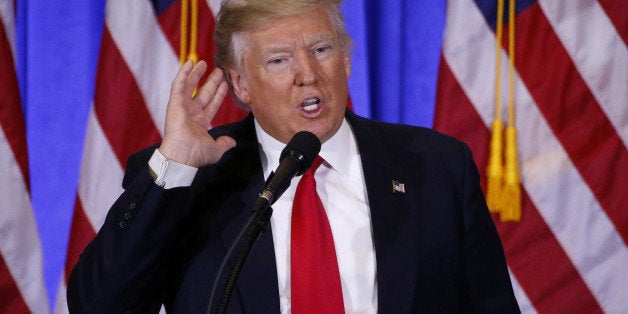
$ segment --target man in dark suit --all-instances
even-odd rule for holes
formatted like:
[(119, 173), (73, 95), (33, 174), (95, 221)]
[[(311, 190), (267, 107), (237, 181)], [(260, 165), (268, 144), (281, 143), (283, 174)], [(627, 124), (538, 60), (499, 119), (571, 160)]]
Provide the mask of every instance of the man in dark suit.
[[(70, 276), (67, 301), (72, 312), (99, 313), (128, 312), (157, 312), (163, 303), (168, 311), (179, 313), (205, 312), (213, 283), (226, 252), (247, 219), (270, 171), (276, 168), (280, 149), (299, 130), (311, 131), (323, 144), (319, 155), (325, 160), (315, 174), (317, 190), (329, 221), (341, 291), (341, 310), (350, 313), (472, 312), (487, 313), (518, 312), (498, 235), (488, 213), (470, 152), (462, 142), (423, 128), (381, 123), (359, 117), (346, 109), (351, 41), (344, 28), (337, 1), (300, 1), (241, 0), (224, 2), (218, 20), (215, 38), (218, 48), (215, 58), (217, 67), (194, 97), (194, 90), (207, 66), (204, 62), (184, 64), (173, 83), (167, 113), (164, 139), (158, 148), (148, 148), (129, 159), (123, 184), (125, 191), (110, 209), (104, 225), (80, 258)], [(275, 205), (270, 228), (260, 236), (244, 265), (228, 311), (253, 313), (300, 312), (294, 304), (294, 285), (291, 260), (291, 211), (297, 177)], [(228, 88), (251, 113), (244, 121), (206, 131)], [(322, 296), (322, 307), (331, 291), (311, 291), (311, 299)], [(317, 307), (302, 310), (322, 311)]]

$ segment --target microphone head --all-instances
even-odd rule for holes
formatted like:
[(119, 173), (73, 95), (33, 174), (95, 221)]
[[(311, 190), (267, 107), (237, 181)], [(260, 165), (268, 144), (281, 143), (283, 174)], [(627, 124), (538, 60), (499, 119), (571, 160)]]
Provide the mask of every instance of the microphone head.
[(310, 167), (319, 153), (321, 148), (321, 143), (317, 136), (310, 132), (306, 131), (300, 131), (294, 135), (282, 152), (280, 158), (280, 163), (284, 158), (289, 156), (296, 159), (299, 163), (300, 167), (297, 175), (300, 175), (307, 171)]

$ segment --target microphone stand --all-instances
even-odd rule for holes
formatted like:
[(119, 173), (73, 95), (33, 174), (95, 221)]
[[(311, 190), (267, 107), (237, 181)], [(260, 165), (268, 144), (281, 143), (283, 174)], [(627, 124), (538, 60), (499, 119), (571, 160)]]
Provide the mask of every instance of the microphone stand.
[(295, 175), (303, 174), (311, 165), (320, 150), (321, 144), (316, 135), (306, 131), (296, 133), (281, 153), (279, 166), (276, 171), (271, 173), (263, 190), (260, 194), (254, 206), (253, 213), (240, 232), (224, 258), (214, 281), (209, 303), (207, 307), (207, 314), (211, 311), (217, 286), (229, 258), (236, 247), (240, 246), (243, 237), (248, 231), (248, 236), (243, 244), (240, 254), (226, 282), (223, 293), (217, 308), (217, 313), (224, 313), (229, 301), (231, 294), (244, 263), (254, 243), (258, 238), (261, 232), (267, 230), (273, 209), (269, 206), (288, 188), (290, 181)]
[(213, 284), (210, 300), (207, 309), (206, 313), (209, 314), (212, 307), (217, 286), (222, 273), (233, 251), (240, 245), (243, 238), (249, 229), (251, 229), (245, 241), (238, 257), (233, 267), (227, 280), (221, 297), (218, 305), (216, 313), (224, 314), (227, 306), (241, 270), (253, 245), (258, 238), (261, 232), (265, 231), (268, 227), (273, 210), (268, 199), (261, 196), (256, 202), (253, 213), (242, 229), (234, 242), (229, 249), (221, 265)]

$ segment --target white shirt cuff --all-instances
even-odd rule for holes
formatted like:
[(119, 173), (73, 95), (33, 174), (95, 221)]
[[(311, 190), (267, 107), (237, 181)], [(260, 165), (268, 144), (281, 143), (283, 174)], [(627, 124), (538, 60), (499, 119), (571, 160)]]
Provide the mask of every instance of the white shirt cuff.
[(156, 148), (148, 163), (154, 178), (156, 175), (155, 183), (165, 189), (169, 189), (177, 187), (183, 187), (190, 186), (197, 172), (198, 168), (193, 167), (167, 159)]

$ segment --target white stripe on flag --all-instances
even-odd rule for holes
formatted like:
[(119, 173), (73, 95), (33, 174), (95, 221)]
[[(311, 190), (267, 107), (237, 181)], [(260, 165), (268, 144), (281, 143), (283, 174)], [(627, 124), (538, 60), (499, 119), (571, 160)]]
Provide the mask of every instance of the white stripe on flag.
[(0, 19), (3, 24), (5, 32), (9, 42), (13, 57), (13, 61), (17, 60), (16, 54), (15, 43), (15, 18), (14, 11), (15, 13), (14, 1), (0, 1)]
[(212, 12), (213, 16), (216, 17), (220, 9), (221, 4), (221, 0), (206, 0), (208, 6)]
[(519, 305), (521, 312), (527, 314), (534, 314), (538, 313), (534, 306), (529, 299), (527, 295), (523, 292), (523, 288), (520, 285), (518, 281), (509, 268), (509, 272), (515, 296)]
[(69, 311), (66, 298), (67, 294), (66, 293), (65, 272), (65, 270), (63, 270), (61, 276), (58, 289), (57, 290), (57, 298), (55, 304), (54, 312), (52, 313), (59, 314), (69, 314)]
[(106, 24), (117, 47), (131, 71), (158, 131), (163, 135), (166, 107), (169, 98), (170, 84), (179, 69), (179, 60), (176, 53), (172, 49), (155, 16), (153, 8), (148, 1), (108, 0), (106, 14)]
[[(0, 253), (6, 265), (8, 271), (16, 285), (19, 293), (31, 312), (38, 313), (49, 313), (48, 302), (43, 273), (42, 248), (30, 199), (28, 185), (21, 170), (4, 128), (0, 124), (0, 249)], [(15, 9), (13, 1), (1, 1), (0, 6), (0, 18), (11, 52), (11, 56), (2, 55), (1, 58), (12, 58), (12, 63), (16, 65), (15, 26)], [(6, 71), (0, 75), (15, 75), (15, 73), (9, 73), (8, 69), (2, 69)], [(13, 119), (23, 119), (20, 111), (20, 116), (9, 117)], [(26, 138), (19, 138), (20, 143), (25, 144)], [(15, 95), (15, 101), (19, 103), (19, 95)], [(11, 97), (10, 93), (5, 95)], [(9, 291), (2, 291), (9, 294)]]
[(123, 191), (121, 185), (123, 177), (122, 165), (120, 165), (110, 146), (96, 117), (93, 104), (92, 105), (89, 113), (86, 133), (84, 151), (80, 172), (80, 183), (78, 189), (78, 193), (85, 214), (88, 218), (92, 227), (95, 231), (99, 230), (105, 219), (108, 210)]
[(589, 0), (553, 1), (541, 0), (539, 4), (566, 50), (569, 54), (580, 74), (609, 120), (613, 125), (623, 142), (624, 146), (628, 146), (628, 50), (622, 39), (598, 2)]
[(22, 297), (32, 312), (37, 313), (49, 313), (44, 280), (43, 282), (41, 245), (25, 181), (2, 127), (0, 126), (0, 249), (0, 253), (4, 259), (8, 269), (16, 284)]
[[(517, 74), (515, 86), (516, 120), (521, 165), (522, 183), (533, 202), (589, 288), (604, 310), (610, 311), (628, 308), (628, 300), (622, 293), (628, 280), (628, 273), (624, 269), (628, 262), (628, 251), (617, 231), (553, 134), (522, 81)], [(444, 57), (461, 86), (488, 128), (492, 122), (494, 105), (493, 97), (495, 64), (494, 57), (495, 37), (474, 2), (469, 0), (449, 1), (447, 15), (466, 18), (447, 18), (447, 34), (443, 47)], [(502, 68), (507, 68), (507, 57), (504, 53)], [(480, 79), (477, 73), (485, 73)]]

